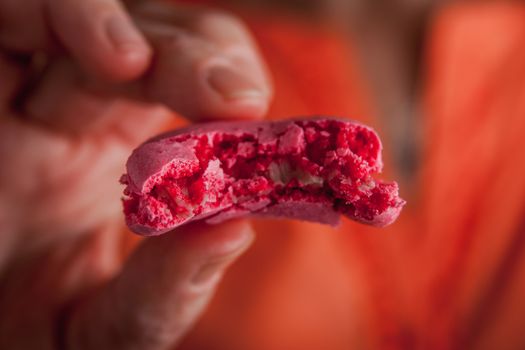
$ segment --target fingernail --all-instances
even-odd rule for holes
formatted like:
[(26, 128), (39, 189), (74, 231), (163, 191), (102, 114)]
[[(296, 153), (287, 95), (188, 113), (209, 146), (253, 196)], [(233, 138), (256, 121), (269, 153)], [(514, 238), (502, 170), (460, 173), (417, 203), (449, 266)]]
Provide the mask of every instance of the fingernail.
[(128, 19), (117, 16), (112, 18), (107, 22), (106, 27), (107, 33), (112, 43), (116, 50), (129, 54), (129, 53), (140, 54), (147, 54), (146, 50), (147, 46), (143, 39), (133, 25)]
[(215, 66), (210, 69), (208, 75), (208, 82), (210, 86), (222, 96), (225, 100), (235, 100), (263, 98), (265, 94), (257, 84), (244, 75), (237, 72), (232, 68), (224, 66)]
[(211, 284), (219, 280), (226, 268), (241, 255), (246, 251), (251, 244), (253, 240), (253, 233), (251, 233), (250, 238), (245, 241), (237, 247), (232, 250), (231, 252), (221, 256), (213, 258), (206, 262), (199, 268), (197, 272), (192, 279), (192, 283), (195, 285), (206, 285)]

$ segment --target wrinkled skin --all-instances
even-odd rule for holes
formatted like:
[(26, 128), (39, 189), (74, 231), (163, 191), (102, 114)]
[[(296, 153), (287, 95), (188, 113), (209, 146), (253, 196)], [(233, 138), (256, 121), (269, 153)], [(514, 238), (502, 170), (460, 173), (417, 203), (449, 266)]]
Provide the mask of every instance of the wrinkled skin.
[(253, 239), (253, 234), (246, 222), (238, 221), (211, 227), (201, 224), (187, 226), (174, 233), (140, 242), (126, 262), (122, 263), (120, 186), (118, 182), (126, 158), (134, 147), (159, 131), (172, 120), (173, 110), (195, 121), (212, 115), (220, 119), (263, 117), (271, 95), (271, 87), (263, 64), (244, 25), (229, 15), (202, 9), (163, 4), (134, 4), (127, 10), (115, 1), (30, 0), (22, 7), (12, 0), (0, 0), (0, 117), (0, 295), (0, 348), (19, 349), (91, 348), (104, 349), (162, 349), (174, 346), (194, 322), (210, 298), (226, 267), (247, 248)]

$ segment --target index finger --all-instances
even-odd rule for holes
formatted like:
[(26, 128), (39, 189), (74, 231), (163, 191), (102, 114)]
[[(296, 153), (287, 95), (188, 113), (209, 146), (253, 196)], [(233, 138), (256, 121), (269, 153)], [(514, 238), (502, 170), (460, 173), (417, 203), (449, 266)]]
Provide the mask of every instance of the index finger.
[(237, 19), (225, 13), (213, 11), (196, 11), (177, 7), (160, 12), (152, 6), (138, 14), (138, 24), (154, 48), (154, 63), (148, 75), (141, 82), (140, 93), (153, 101), (163, 103), (192, 120), (219, 119), (259, 118), (265, 115), (272, 95), (272, 88), (267, 69), (246, 27)]

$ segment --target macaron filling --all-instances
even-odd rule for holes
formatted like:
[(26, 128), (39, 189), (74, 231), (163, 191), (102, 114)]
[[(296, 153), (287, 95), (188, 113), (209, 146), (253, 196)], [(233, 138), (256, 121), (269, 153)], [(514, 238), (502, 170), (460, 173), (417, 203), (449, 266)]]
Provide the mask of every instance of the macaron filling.
[[(129, 173), (120, 180), (125, 186), (124, 210), (128, 226), (147, 228), (154, 232), (161, 232), (195, 218), (206, 218), (211, 222), (218, 222), (231, 218), (248, 214), (278, 216), (271, 208), (283, 203), (302, 203), (321, 204), (330, 208), (333, 212), (345, 215), (357, 221), (383, 226), (395, 220), (404, 202), (398, 195), (398, 188), (396, 182), (386, 183), (372, 178), (372, 174), (380, 172), (382, 165), (380, 156), (381, 145), (378, 137), (371, 129), (360, 124), (328, 119), (324, 120), (302, 120), (281, 124), (271, 129), (262, 127), (246, 132), (213, 131), (175, 135), (162, 140), (164, 147), (179, 147), (178, 156), (167, 162), (162, 169), (142, 182), (139, 187)], [(332, 217), (324, 223), (336, 224)], [(317, 217), (311, 217), (312, 221), (324, 222)]]

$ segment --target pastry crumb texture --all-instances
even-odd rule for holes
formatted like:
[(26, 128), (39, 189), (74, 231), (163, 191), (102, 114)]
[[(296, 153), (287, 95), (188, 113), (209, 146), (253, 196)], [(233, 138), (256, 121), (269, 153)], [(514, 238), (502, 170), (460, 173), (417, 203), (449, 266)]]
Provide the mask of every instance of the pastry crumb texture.
[(381, 143), (376, 133), (369, 127), (352, 121), (320, 118), (269, 122), (221, 122), (198, 125), (157, 136), (137, 148), (126, 162), (127, 172), (120, 180), (125, 186), (123, 204), (127, 224), (134, 232), (144, 235), (159, 235), (191, 220), (205, 219), (208, 223), (219, 223), (225, 220), (248, 215), (291, 218), (333, 225), (338, 225), (341, 214), (363, 223), (379, 226), (389, 225), (397, 218), (405, 202), (399, 196), (397, 183), (377, 180), (371, 176), (382, 170)]

